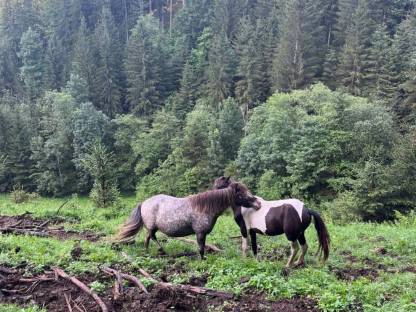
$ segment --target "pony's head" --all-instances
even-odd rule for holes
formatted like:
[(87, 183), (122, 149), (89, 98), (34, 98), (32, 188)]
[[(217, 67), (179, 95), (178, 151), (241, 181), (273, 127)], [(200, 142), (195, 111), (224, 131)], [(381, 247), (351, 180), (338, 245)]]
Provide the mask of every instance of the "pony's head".
[(261, 204), (259, 200), (253, 195), (252, 195), (248, 189), (244, 184), (236, 182), (231, 182), (227, 188), (229, 188), (233, 190), (235, 194), (235, 206), (241, 206), (249, 208), (255, 208), (253, 209), (258, 210), (261, 208)]

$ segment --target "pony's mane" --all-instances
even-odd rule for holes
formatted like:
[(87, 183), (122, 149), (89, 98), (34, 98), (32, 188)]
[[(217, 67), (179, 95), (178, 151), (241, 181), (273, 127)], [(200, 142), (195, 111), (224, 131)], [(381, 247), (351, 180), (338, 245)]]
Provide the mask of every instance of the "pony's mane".
[(220, 214), (225, 211), (228, 207), (232, 206), (234, 201), (235, 195), (235, 189), (228, 187), (228, 188), (217, 190), (212, 190), (201, 193), (194, 195), (189, 196), (188, 198), (190, 201), (192, 208), (200, 212), (212, 215)]

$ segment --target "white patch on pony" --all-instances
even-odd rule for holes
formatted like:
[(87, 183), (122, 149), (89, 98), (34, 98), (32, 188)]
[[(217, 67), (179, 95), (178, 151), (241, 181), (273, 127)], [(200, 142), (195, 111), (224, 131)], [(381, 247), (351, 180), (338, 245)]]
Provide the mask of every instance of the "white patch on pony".
[(261, 209), (257, 210), (250, 208), (242, 207), (242, 213), (247, 229), (255, 228), (265, 234), (266, 230), (266, 216), (271, 208), (278, 207), (284, 204), (289, 204), (294, 207), (298, 214), (301, 222), (302, 220), (302, 214), (304, 206), (303, 202), (297, 199), (287, 199), (271, 201), (267, 201), (257, 196), (255, 197), (261, 202)]

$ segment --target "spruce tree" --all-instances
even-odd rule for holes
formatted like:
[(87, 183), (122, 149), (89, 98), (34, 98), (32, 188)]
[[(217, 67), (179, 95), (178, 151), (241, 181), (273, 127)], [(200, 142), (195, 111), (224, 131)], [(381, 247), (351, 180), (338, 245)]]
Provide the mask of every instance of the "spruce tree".
[(392, 52), (391, 45), (392, 41), (387, 30), (385, 25), (379, 25), (371, 38), (371, 45), (369, 59), (370, 64), (369, 73), (369, 78), (368, 93), (385, 102), (389, 102), (394, 95), (394, 77), (392, 73)]
[(322, 18), (325, 11), (321, 2), (296, 0), (287, 2), (284, 9), (284, 18), (278, 46), (273, 65), (274, 69), (274, 74), (273, 76), (275, 88), (283, 90), (290, 90), (304, 87), (314, 81), (321, 73), (324, 60), (325, 46), (325, 33), (322, 24)]
[(235, 45), (235, 50), (238, 57), (238, 64), (236, 70), (236, 78), (235, 97), (246, 118), (249, 109), (253, 108), (256, 104), (265, 100), (268, 92), (268, 84), (266, 72), (268, 72), (264, 62), (264, 55), (261, 48), (261, 40), (257, 39), (260, 34), (256, 32), (256, 29), (252, 26), (247, 18), (243, 18), (240, 23), (239, 31), (236, 36)]
[(97, 50), (97, 62), (96, 75), (94, 83), (94, 102), (97, 107), (111, 118), (121, 111), (122, 87), (123, 82), (122, 71), (122, 61), (121, 44), (119, 40), (119, 35), (110, 10), (106, 7), (103, 7), (99, 21), (94, 33), (95, 43)]
[(92, 94), (94, 94), (94, 81), (96, 74), (96, 65), (93, 48), (91, 44), (92, 37), (88, 31), (85, 19), (81, 18), (79, 29), (77, 33), (73, 51), (71, 66), (71, 76), (78, 77), (82, 80), (86, 82), (88, 91), (88, 97), (92, 102)]
[(25, 85), (25, 90), (27, 95), (30, 99), (34, 99), (40, 95), (42, 91), (43, 79), (43, 71), (42, 67), (43, 63), (43, 50), (42, 41), (39, 33), (30, 27), (29, 27), (27, 31), (23, 34), (20, 43), (20, 52), (19, 54), (22, 60), (21, 74)]
[(342, 83), (350, 93), (357, 95), (366, 94), (370, 83), (370, 73), (369, 73), (371, 65), (370, 56), (371, 35), (373, 31), (374, 25), (370, 17), (370, 12), (367, 1), (365, 0), (359, 2), (358, 6), (352, 16), (351, 22), (347, 28), (345, 42), (343, 49), (340, 56), (340, 62), (338, 70), (338, 75)]
[(205, 74), (206, 83), (205, 88), (205, 94), (210, 100), (213, 105), (220, 105), (218, 104), (233, 94), (233, 80), (235, 69), (235, 61), (234, 52), (231, 45), (226, 37), (225, 33), (220, 33), (213, 36), (211, 44), (208, 51), (208, 65)]
[(149, 115), (162, 105), (162, 87), (160, 82), (162, 81), (162, 67), (161, 65), (164, 60), (162, 53), (160, 35), (157, 22), (150, 16), (145, 16), (139, 18), (131, 34), (127, 49), (127, 56), (124, 64), (127, 80), (127, 97), (131, 111), (138, 115)]

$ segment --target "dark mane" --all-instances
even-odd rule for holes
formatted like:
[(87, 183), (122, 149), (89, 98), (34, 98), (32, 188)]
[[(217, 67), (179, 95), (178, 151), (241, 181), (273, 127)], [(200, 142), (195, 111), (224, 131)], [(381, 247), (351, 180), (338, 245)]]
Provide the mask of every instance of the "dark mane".
[(226, 209), (234, 204), (235, 196), (235, 189), (231, 188), (225, 188), (227, 189), (216, 190), (212, 190), (201, 193), (194, 195), (188, 197), (193, 208), (200, 212), (212, 215), (220, 214), (226, 210)]

